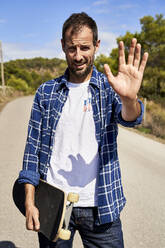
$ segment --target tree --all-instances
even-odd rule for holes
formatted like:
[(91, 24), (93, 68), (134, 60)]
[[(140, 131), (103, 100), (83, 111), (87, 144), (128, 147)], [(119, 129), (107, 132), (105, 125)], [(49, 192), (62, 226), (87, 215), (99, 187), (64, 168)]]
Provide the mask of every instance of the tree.
[(150, 54), (148, 62), (148, 69), (146, 72), (146, 77), (147, 79), (152, 81), (153, 83), (153, 77), (156, 85), (155, 94), (155, 95), (165, 97), (164, 91), (165, 85), (165, 72), (164, 74), (165, 68), (165, 19), (163, 19), (163, 15), (156, 15), (156, 16), (155, 20), (152, 16), (147, 16), (143, 17), (140, 21), (142, 26), (141, 39), (144, 49), (148, 50)]
[[(141, 32), (132, 33), (128, 32), (123, 36), (117, 37), (117, 42), (123, 40), (125, 45), (126, 55), (126, 60), (128, 53), (131, 40), (134, 36), (142, 46), (142, 55), (145, 51), (149, 52), (149, 58), (147, 63), (147, 67), (145, 71), (143, 84), (140, 90), (140, 94), (150, 99), (162, 97), (165, 97), (165, 19), (163, 19), (163, 15), (155, 15), (155, 18), (151, 16), (145, 16), (140, 19), (141, 27)], [(109, 57), (113, 60), (113, 68), (117, 68), (118, 62), (118, 49), (113, 49)]]

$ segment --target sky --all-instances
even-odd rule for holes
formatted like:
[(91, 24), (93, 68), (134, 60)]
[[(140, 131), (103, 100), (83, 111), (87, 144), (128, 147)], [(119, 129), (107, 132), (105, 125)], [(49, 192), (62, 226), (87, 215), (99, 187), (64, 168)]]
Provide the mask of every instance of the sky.
[(2, 43), (3, 55), (3, 60), (6, 61), (18, 59), (38, 57), (53, 58), (55, 57), (60, 58), (66, 58), (61, 48), (61, 32), (63, 23), (72, 13), (85, 12), (95, 20), (98, 26), (99, 34), (99, 38), (101, 41), (101, 45), (98, 54), (104, 54), (108, 56), (113, 48), (117, 47), (116, 38), (124, 34), (128, 31), (133, 32), (140, 32), (141, 28), (140, 23), (140, 18), (149, 15), (155, 17), (156, 14), (163, 14), (165, 19), (165, 4), (164, 0), (138, 0), (134, 1), (130, 0), (82, 0), (84, 1), (76, 0), (28, 0), (0, 0), (0, 39)]

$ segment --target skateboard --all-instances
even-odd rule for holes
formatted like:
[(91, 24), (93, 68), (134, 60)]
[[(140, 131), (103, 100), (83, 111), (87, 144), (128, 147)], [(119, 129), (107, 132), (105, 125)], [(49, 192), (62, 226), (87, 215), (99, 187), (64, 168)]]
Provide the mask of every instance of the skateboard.
[[(75, 193), (69, 193), (68, 195), (63, 191), (53, 186), (42, 180), (40, 180), (39, 184), (35, 190), (35, 206), (38, 208), (39, 212), (40, 229), (39, 232), (43, 233), (47, 238), (53, 242), (56, 242), (58, 238), (65, 240), (69, 240), (71, 233), (68, 229), (68, 227), (72, 211), (73, 206), (76, 201), (77, 203), (79, 199), (79, 195)], [(19, 210), (24, 216), (26, 215), (25, 206), (25, 191), (24, 184), (19, 184), (17, 179), (14, 184), (13, 189), (13, 199), (15, 204)], [(66, 203), (69, 202), (69, 204)]]

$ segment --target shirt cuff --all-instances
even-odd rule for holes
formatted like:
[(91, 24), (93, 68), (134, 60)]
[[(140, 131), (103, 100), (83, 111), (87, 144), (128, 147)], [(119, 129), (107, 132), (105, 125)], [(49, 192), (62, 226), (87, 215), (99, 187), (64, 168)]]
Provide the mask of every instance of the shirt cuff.
[(137, 125), (141, 124), (141, 123), (143, 119), (144, 110), (144, 106), (142, 102), (138, 99), (139, 104), (140, 102), (141, 112), (140, 114), (135, 121), (126, 121), (122, 118), (121, 111), (120, 112), (118, 116), (118, 121), (122, 126), (129, 127), (133, 127)]
[(21, 172), (20, 170), (18, 181), (20, 184), (23, 183), (28, 183), (33, 185), (36, 186), (39, 184), (40, 176), (40, 174), (34, 171), (30, 170), (22, 170)]

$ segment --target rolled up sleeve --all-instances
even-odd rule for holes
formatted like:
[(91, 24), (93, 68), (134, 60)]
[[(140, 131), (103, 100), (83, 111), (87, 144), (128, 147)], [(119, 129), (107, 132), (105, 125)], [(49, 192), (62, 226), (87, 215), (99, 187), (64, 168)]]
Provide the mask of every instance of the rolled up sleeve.
[(139, 100), (138, 101), (140, 104), (141, 108), (141, 112), (139, 116), (138, 116), (136, 120), (132, 121), (125, 121), (122, 117), (121, 113), (122, 105), (118, 115), (118, 123), (122, 125), (122, 126), (129, 127), (133, 127), (137, 125), (141, 124), (141, 123), (143, 119), (144, 110), (144, 106), (142, 102)]
[(39, 182), (40, 177), (39, 170), (39, 154), (41, 139), (41, 134), (42, 116), (41, 95), (41, 89), (39, 88), (36, 93), (33, 104), (29, 123), (28, 128), (28, 132), (26, 144), (24, 153), (23, 162), (23, 166), (22, 170), (19, 175), (19, 180), (18, 178), (19, 183), (30, 183), (36, 186)]

